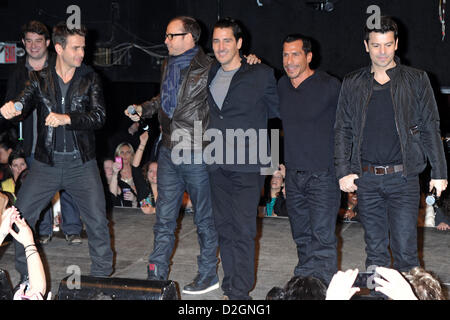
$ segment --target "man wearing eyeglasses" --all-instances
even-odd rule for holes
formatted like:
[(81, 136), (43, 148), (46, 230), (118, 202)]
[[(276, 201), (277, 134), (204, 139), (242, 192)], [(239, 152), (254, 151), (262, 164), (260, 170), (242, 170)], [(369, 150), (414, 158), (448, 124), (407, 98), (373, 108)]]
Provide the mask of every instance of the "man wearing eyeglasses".
[[(149, 258), (148, 273), (148, 279), (155, 280), (167, 279), (169, 271), (170, 258), (174, 247), (176, 223), (185, 189), (189, 194), (195, 209), (194, 221), (197, 227), (200, 249), (200, 254), (197, 259), (198, 265), (198, 273), (193, 282), (185, 286), (183, 292), (189, 294), (202, 294), (218, 288), (219, 284), (217, 273), (217, 235), (213, 221), (208, 173), (204, 163), (195, 164), (192, 158), (190, 163), (175, 164), (171, 157), (171, 152), (176, 142), (171, 141), (171, 137), (174, 130), (181, 129), (191, 138), (194, 133), (194, 121), (201, 121), (204, 130), (208, 124), (208, 111), (206, 85), (209, 71), (212, 61), (197, 44), (201, 31), (197, 21), (190, 17), (182, 16), (171, 19), (166, 30), (165, 43), (168, 49), (169, 55), (163, 66), (160, 95), (135, 107), (137, 114), (145, 118), (150, 118), (157, 111), (162, 133), (162, 144), (159, 152), (158, 163), (158, 200), (156, 210), (156, 222), (154, 226), (154, 248)], [(130, 114), (126, 109), (125, 114), (135, 121), (139, 121), (139, 116)]]

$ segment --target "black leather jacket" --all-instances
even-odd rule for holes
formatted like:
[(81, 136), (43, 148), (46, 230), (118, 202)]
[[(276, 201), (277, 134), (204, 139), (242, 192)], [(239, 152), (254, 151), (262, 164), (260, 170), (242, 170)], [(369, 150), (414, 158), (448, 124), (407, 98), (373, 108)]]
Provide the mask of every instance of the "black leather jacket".
[[(431, 179), (447, 179), (447, 169), (443, 145), (440, 134), (440, 123), (438, 111), (433, 92), (427, 74), (423, 71), (408, 67), (400, 64), (400, 60), (396, 57), (396, 66), (386, 71), (391, 81), (391, 94), (394, 107), (395, 122), (400, 142), (404, 169), (403, 176), (417, 175), (424, 170), (428, 159), (432, 167), (431, 174)], [(372, 92), (374, 77), (369, 66), (350, 73), (343, 79), (337, 110), (335, 128), (335, 160), (336, 174), (338, 179), (353, 173), (360, 175), (362, 171), (361, 158), (361, 146), (368, 105)]]
[[(203, 134), (207, 127), (209, 122), (209, 109), (207, 101), (207, 85), (208, 75), (211, 65), (214, 60), (206, 55), (200, 47), (198, 52), (193, 58), (189, 67), (182, 72), (182, 82), (177, 97), (177, 106), (171, 119), (166, 115), (161, 106), (161, 100), (159, 95), (150, 100), (143, 103), (142, 106), (143, 111), (142, 116), (149, 119), (155, 112), (158, 112), (158, 116), (162, 129), (162, 144), (166, 147), (170, 149), (178, 142), (171, 142), (171, 136), (174, 130), (179, 129), (185, 129), (193, 138), (194, 134), (194, 121), (202, 121), (202, 130), (201, 134)], [(167, 71), (166, 62), (163, 67), (162, 76), (163, 80)]]
[[(71, 119), (71, 125), (66, 125), (66, 129), (72, 131), (76, 147), (80, 152), (82, 161), (85, 162), (96, 158), (95, 139), (94, 130), (101, 128), (104, 124), (106, 118), (103, 93), (100, 77), (92, 68), (82, 64), (75, 72), (70, 84), (67, 94), (65, 103), (67, 112)], [(54, 64), (52, 63), (46, 68), (38, 72), (30, 72), (30, 80), (26, 83), (25, 88), (16, 100), (22, 102), (24, 107), (23, 112), (24, 118), (36, 107), (38, 111), (37, 116), (38, 135), (35, 153), (35, 160), (53, 165), (53, 154), (55, 146), (55, 128), (51, 127), (45, 125), (45, 120), (50, 112), (57, 112), (58, 108), (62, 101), (61, 93)]]

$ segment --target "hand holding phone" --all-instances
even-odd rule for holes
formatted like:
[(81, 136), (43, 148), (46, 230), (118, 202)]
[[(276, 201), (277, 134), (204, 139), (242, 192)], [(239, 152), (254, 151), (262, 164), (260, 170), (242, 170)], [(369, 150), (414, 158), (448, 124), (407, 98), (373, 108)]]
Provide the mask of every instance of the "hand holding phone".
[(123, 166), (123, 161), (122, 163), (123, 159), (120, 157), (115, 157), (115, 162), (118, 163), (119, 167), (119, 170), (121, 170)]

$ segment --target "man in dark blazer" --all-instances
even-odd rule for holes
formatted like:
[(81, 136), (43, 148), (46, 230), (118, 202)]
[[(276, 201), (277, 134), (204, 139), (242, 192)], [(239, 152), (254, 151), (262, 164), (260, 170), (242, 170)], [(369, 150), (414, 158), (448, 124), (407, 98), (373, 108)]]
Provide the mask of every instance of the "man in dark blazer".
[[(261, 174), (262, 160), (256, 156), (256, 142), (267, 138), (267, 125), (269, 117), (278, 117), (278, 100), (276, 84), (273, 70), (264, 64), (250, 65), (242, 58), (239, 51), (242, 45), (242, 32), (238, 24), (233, 19), (221, 19), (214, 26), (212, 45), (217, 62), (211, 67), (208, 79), (208, 100), (210, 107), (210, 115), (209, 132), (215, 132), (216, 139), (222, 140), (224, 149), (215, 151), (213, 164), (208, 161), (215, 223), (219, 238), (219, 244), (224, 273), (222, 287), (225, 297), (231, 299), (250, 299), (249, 293), (255, 282), (254, 266), (257, 208), (264, 179)], [(223, 158), (217, 157), (223, 151)]]

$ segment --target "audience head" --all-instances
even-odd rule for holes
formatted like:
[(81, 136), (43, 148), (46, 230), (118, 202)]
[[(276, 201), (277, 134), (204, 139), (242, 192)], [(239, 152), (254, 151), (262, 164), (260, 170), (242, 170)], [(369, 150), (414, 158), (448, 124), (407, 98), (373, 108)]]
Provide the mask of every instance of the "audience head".
[(266, 300), (325, 300), (327, 288), (323, 282), (319, 279), (311, 276), (305, 277), (298, 276), (294, 276), (284, 287), (283, 289), (276, 287), (272, 288), (266, 296)]
[(158, 166), (157, 162), (149, 162), (145, 164), (143, 168), (143, 173), (145, 178), (148, 183), (153, 184), (157, 184), (157, 170)]
[(282, 173), (278, 170), (276, 170), (273, 174), (271, 180), (271, 189), (278, 190), (279, 192), (284, 185), (284, 179)]
[(445, 296), (443, 292), (442, 287), (439, 281), (431, 274), (420, 267), (415, 267), (408, 272), (402, 273), (411, 285), (413, 289), (415, 294), (419, 300), (446, 300)]
[(15, 198), (14, 195), (9, 192), (0, 190), (0, 214), (3, 214), (3, 211), (13, 206), (15, 202)]
[(106, 177), (109, 178), (112, 176), (113, 172), (113, 166), (114, 160), (110, 159), (111, 158), (107, 158), (103, 160), (103, 166), (104, 172)]
[(134, 155), (134, 150), (131, 144), (127, 142), (123, 142), (118, 145), (115, 151), (115, 157), (121, 157), (123, 160), (123, 165), (127, 164), (131, 165)]
[(0, 164), (6, 164), (8, 163), (8, 159), (13, 150), (13, 145), (6, 139), (1, 141), (0, 142)]
[(11, 152), (8, 158), (8, 163), (10, 167), (11, 171), (13, 175), (14, 181), (17, 181), (18, 178), (22, 171), (23, 171), (27, 168), (27, 164), (25, 160), (25, 155), (23, 151), (19, 149), (16, 149)]

